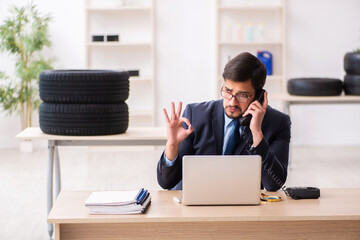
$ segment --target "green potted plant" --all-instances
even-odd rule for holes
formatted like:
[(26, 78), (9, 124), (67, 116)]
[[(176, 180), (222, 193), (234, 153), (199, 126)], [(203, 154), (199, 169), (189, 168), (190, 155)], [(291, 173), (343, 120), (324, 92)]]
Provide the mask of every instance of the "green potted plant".
[(43, 49), (50, 46), (50, 40), (48, 30), (48, 24), (50, 20), (50, 16), (41, 14), (37, 9), (36, 5), (30, 3), (23, 7), (16, 7), (14, 6), (10, 8), (11, 16), (5, 20), (0, 27), (0, 50), (2, 53), (7, 52), (11, 58), (15, 58), (15, 73), (12, 78), (4, 72), (0, 70), (0, 108), (8, 112), (9, 114), (18, 113), (20, 117), (22, 130), (32, 126), (32, 114), (34, 110), (38, 109), (40, 102), (38, 91), (39, 74), (44, 70), (51, 68), (51, 60), (44, 59), (40, 54)]

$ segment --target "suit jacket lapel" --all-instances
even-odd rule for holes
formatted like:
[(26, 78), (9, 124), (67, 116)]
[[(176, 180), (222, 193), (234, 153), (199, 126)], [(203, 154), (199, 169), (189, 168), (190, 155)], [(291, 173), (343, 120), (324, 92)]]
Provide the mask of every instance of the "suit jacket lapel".
[(220, 155), (222, 154), (223, 141), (224, 135), (224, 115), (223, 102), (222, 100), (218, 100), (215, 108), (213, 112), (212, 123), (213, 134), (214, 136), (216, 147), (216, 153)]

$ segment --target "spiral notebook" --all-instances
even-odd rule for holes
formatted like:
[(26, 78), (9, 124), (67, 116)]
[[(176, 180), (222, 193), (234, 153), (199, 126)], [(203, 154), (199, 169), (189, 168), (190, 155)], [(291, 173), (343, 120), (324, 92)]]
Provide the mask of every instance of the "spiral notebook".
[(151, 197), (149, 191), (142, 188), (138, 191), (111, 191), (93, 192), (85, 202), (85, 206), (88, 207), (90, 214), (132, 214), (145, 213), (151, 201)]

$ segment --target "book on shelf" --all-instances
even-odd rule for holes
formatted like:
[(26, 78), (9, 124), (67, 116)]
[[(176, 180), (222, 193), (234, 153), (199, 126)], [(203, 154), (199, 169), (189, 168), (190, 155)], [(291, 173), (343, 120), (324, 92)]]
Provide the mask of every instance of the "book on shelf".
[(85, 202), (85, 206), (90, 210), (90, 214), (138, 214), (145, 213), (151, 202), (151, 197), (149, 191), (142, 188), (138, 191), (109, 191), (93, 192)]

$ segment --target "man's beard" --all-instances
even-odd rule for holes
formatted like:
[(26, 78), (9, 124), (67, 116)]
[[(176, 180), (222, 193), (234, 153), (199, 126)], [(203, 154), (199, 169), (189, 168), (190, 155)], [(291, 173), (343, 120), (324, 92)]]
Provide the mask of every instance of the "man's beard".
[[(227, 105), (225, 108), (225, 113), (227, 116), (228, 117), (232, 119), (236, 119), (240, 118), (243, 114), (242, 110), (237, 106), (233, 106)], [(228, 107), (234, 107), (234, 108), (239, 110), (239, 115), (237, 116), (229, 116), (226, 110)]]

